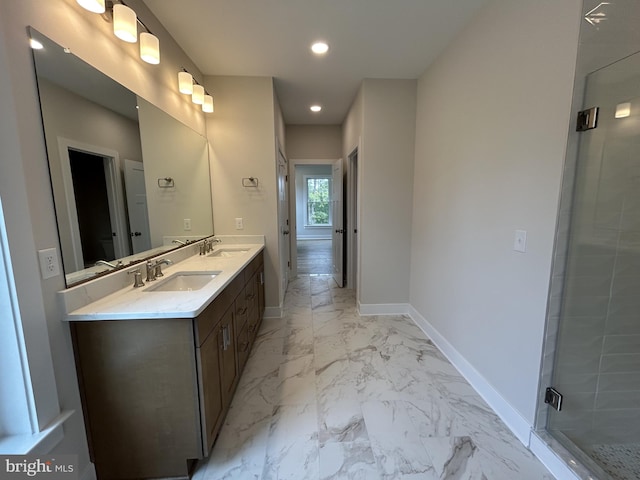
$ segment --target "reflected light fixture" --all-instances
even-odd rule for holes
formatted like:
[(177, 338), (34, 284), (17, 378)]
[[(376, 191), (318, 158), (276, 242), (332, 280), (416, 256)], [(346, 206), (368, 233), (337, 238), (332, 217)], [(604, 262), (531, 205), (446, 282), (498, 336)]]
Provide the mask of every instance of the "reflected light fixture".
[(113, 4), (113, 24), (114, 34), (123, 41), (130, 43), (137, 43), (137, 19), (135, 11), (123, 4)]
[(616, 106), (615, 117), (616, 118), (625, 118), (630, 116), (630, 110), (631, 104), (628, 102), (624, 103), (621, 103)]
[(185, 71), (183, 71), (178, 73), (178, 84), (180, 93), (191, 95), (193, 92), (193, 78), (191, 74)]
[(193, 103), (198, 105), (202, 105), (204, 101), (204, 88), (203, 86), (198, 84), (194, 84), (193, 86), (192, 101)]
[(140, 56), (142, 60), (150, 64), (159, 64), (160, 62), (159, 41), (157, 37), (152, 34), (147, 32), (140, 33)]
[(329, 48), (327, 44), (323, 42), (315, 42), (311, 47), (311, 49), (315, 54), (320, 55), (326, 54)]
[(40, 50), (44, 48), (43, 44), (37, 40), (33, 38), (30, 38), (29, 44), (30, 42), (30, 47), (35, 50)]
[(204, 101), (202, 105), (202, 111), (206, 113), (213, 113), (214, 111), (213, 98), (211, 95), (205, 94), (204, 97)]
[(101, 14), (105, 12), (105, 0), (76, 0), (79, 5), (85, 9), (91, 12)]
[(310, 108), (311, 111), (316, 113), (321, 111), (322, 109), (323, 108), (319, 105), (312, 105)]

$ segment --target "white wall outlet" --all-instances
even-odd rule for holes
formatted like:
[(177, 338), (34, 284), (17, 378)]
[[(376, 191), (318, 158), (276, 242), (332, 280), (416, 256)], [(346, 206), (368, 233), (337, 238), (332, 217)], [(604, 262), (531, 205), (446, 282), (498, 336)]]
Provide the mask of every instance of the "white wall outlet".
[(244, 228), (243, 223), (243, 218), (235, 218), (235, 224), (236, 230), (241, 230)]
[(189, 231), (192, 229), (191, 220), (186, 218), (183, 221), (184, 229), (185, 231)]
[(54, 277), (60, 274), (59, 262), (56, 248), (48, 248), (50, 249), (39, 250), (38, 253), (40, 267), (41, 271), (42, 279), (46, 279)]
[(514, 250), (519, 252), (526, 253), (526, 248), (527, 232), (524, 230), (516, 230), (514, 240)]

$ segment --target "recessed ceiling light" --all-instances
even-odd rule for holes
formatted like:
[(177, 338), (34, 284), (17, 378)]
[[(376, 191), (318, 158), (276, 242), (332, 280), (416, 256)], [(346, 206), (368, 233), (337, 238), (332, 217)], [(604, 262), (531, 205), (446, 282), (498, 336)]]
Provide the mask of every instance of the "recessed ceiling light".
[(322, 109), (323, 108), (319, 105), (312, 105), (310, 108), (311, 111), (314, 112), (320, 112)]
[(320, 55), (325, 54), (328, 50), (329, 48), (327, 44), (323, 42), (316, 42), (318, 43), (314, 43), (311, 47), (311, 50), (316, 54)]
[(30, 46), (32, 49), (39, 50), (44, 48), (42, 43), (32, 38), (30, 40)]

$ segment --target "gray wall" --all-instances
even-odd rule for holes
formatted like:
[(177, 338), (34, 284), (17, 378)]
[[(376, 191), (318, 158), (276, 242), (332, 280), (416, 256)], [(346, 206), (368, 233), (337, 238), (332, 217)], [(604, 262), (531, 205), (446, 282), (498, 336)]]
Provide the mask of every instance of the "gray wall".
[[(265, 255), (266, 301), (267, 308), (280, 308), (280, 287), (279, 239), (277, 219), (278, 192), (275, 173), (277, 140), (276, 132), (281, 130), (275, 121), (277, 109), (273, 92), (273, 81), (271, 77), (210, 76), (205, 78), (205, 85), (208, 91), (215, 91), (215, 114), (207, 119), (207, 134), (210, 142), (214, 227), (215, 235), (265, 235), (266, 247)], [(242, 178), (255, 177), (259, 182), (258, 188), (242, 187)], [(244, 230), (236, 230), (234, 218), (243, 218)]]
[(286, 148), (288, 158), (292, 160), (301, 159), (337, 159), (342, 157), (342, 128), (338, 125), (288, 125), (286, 128)]
[[(515, 2), (504, 0), (491, 2), (428, 70), (419, 78), (411, 254), (411, 304), (531, 426), (534, 421), (552, 252), (567, 135), (580, 17), (580, 1), (554, 2)], [(526, 254), (513, 251), (515, 229), (528, 230)], [(553, 15), (541, 25), (539, 13), (553, 10)]]

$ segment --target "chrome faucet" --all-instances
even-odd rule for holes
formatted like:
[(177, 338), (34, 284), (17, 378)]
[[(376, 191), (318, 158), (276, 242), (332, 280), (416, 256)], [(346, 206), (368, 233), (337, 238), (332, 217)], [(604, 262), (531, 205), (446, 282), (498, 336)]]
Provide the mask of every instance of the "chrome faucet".
[(170, 265), (174, 262), (168, 259), (160, 259), (155, 262), (154, 266), (155, 270), (154, 274), (155, 278), (164, 276), (163, 272), (162, 271), (162, 265)]
[(156, 279), (156, 274), (155, 276), (156, 269), (155, 265), (150, 261), (146, 261), (146, 282), (155, 281)]
[(124, 266), (122, 261), (120, 259), (116, 264), (103, 260), (99, 260), (94, 264), (95, 266), (102, 265), (115, 269), (119, 268)]
[(137, 268), (126, 273), (130, 274), (129, 275), (133, 274), (134, 276), (134, 283), (133, 288), (137, 288), (141, 287), (145, 285), (143, 281), (142, 280), (142, 275), (140, 269), (141, 268)]
[(182, 245), (187, 245), (188, 242), (182, 241), (183, 240), (174, 239), (172, 242), (172, 243), (176, 243)]

